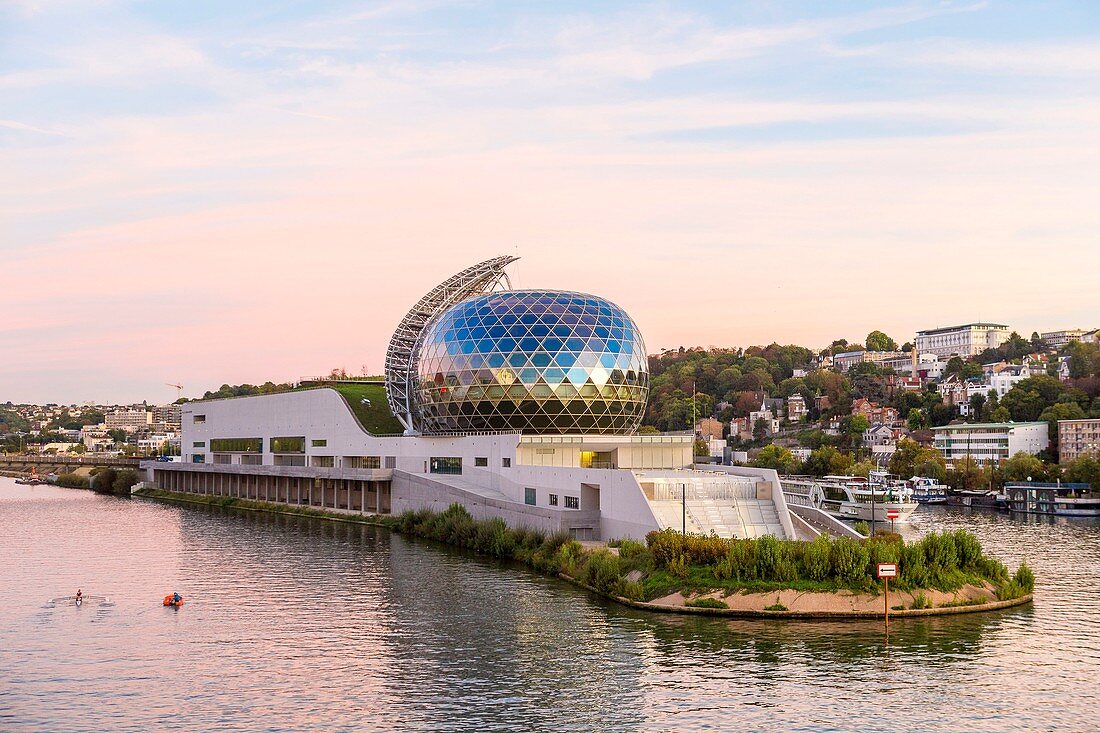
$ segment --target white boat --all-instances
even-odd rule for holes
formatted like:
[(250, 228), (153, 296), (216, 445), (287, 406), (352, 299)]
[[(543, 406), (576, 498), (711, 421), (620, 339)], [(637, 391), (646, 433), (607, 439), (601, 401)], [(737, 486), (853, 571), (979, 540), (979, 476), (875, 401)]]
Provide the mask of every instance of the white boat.
[(913, 491), (913, 497), (916, 502), (928, 504), (947, 504), (947, 490), (945, 486), (939, 483), (937, 479), (933, 478), (913, 476), (908, 482)]
[[(869, 478), (846, 476), (825, 476), (820, 478), (804, 476), (788, 476), (781, 479), (786, 502), (817, 508), (843, 520), (874, 522), (907, 522), (913, 512), (919, 505), (914, 498), (912, 488), (904, 481), (900, 481), (883, 472), (872, 472)], [(893, 521), (887, 516), (890, 511), (896, 511), (897, 516)]]

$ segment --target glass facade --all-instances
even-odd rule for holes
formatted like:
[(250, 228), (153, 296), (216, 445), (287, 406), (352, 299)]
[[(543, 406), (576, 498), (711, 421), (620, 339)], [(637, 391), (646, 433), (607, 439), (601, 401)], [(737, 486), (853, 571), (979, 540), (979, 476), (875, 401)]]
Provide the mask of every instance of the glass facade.
[(429, 323), (418, 348), (416, 402), (423, 433), (488, 430), (519, 430), (531, 433), (633, 433), (638, 427), (646, 405), (649, 383), (644, 343), (634, 321), (619, 307), (597, 296), (569, 292), (520, 290), (481, 295), (458, 303)]

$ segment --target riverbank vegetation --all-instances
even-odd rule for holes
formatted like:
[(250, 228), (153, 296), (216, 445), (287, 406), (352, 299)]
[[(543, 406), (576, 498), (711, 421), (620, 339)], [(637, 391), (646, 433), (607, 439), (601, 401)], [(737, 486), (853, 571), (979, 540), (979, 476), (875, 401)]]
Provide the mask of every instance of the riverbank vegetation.
[(898, 591), (927, 589), (951, 592), (968, 585), (992, 585), (1000, 601), (1020, 597), (1032, 591), (1035, 578), (1025, 563), (1013, 576), (1002, 563), (985, 555), (977, 539), (965, 530), (929, 534), (917, 542), (905, 543), (899, 535), (885, 532), (865, 539), (819, 537), (812, 541), (782, 541), (770, 536), (753, 539), (724, 539), (713, 536), (683, 535), (671, 529), (648, 534), (645, 543), (632, 540), (613, 541), (611, 549), (587, 549), (564, 534), (547, 535), (533, 530), (508, 528), (501, 519), (474, 520), (462, 506), (453, 505), (441, 514), (429, 511), (408, 512), (390, 520), (395, 530), (527, 564), (544, 573), (563, 573), (606, 594), (643, 602), (675, 593), (698, 594), (719, 590), (729, 593), (743, 591), (760, 592), (791, 588), (804, 591), (836, 592), (843, 590), (877, 593), (882, 585), (873, 575), (878, 562), (898, 563), (900, 572), (893, 585)]
[[(501, 518), (474, 519), (462, 505), (454, 504), (441, 513), (423, 509), (394, 516), (365, 515), (226, 497), (202, 497), (159, 490), (142, 490), (143, 496), (384, 526), (405, 535), (436, 541), (500, 559), (522, 563), (541, 573), (566, 576), (601, 593), (634, 601), (649, 601), (679, 592), (688, 597), (719, 591), (726, 593), (792, 590), (833, 593), (844, 591), (878, 594), (882, 584), (873, 576), (877, 562), (897, 562), (900, 575), (891, 582), (891, 590), (954, 592), (966, 586), (991, 587), (998, 600), (1012, 600), (1033, 592), (1034, 575), (1025, 563), (1012, 575), (1002, 563), (985, 555), (977, 539), (965, 530), (930, 534), (910, 544), (894, 533), (881, 533), (865, 539), (819, 537), (812, 541), (784, 541), (768, 536), (755, 539), (725, 539), (714, 536), (683, 535), (673, 530), (649, 533), (645, 542), (627, 539), (611, 542), (608, 547), (586, 547), (563, 532), (550, 534), (526, 528), (509, 528)], [(720, 608), (721, 601), (692, 598), (689, 607)]]

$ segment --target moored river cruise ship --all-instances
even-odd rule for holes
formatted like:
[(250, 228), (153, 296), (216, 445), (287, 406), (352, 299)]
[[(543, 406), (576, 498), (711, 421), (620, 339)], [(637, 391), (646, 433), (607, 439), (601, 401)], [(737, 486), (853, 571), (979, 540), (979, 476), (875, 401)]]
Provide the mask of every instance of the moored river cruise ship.
[[(913, 489), (904, 481), (898, 480), (883, 472), (871, 472), (869, 478), (832, 475), (822, 477), (802, 476), (783, 476), (781, 481), (786, 501), (790, 504), (807, 506), (824, 511), (833, 516), (845, 520), (875, 522), (907, 522), (913, 512), (919, 505), (914, 498)], [(892, 521), (889, 515), (894, 511), (897, 515)]]

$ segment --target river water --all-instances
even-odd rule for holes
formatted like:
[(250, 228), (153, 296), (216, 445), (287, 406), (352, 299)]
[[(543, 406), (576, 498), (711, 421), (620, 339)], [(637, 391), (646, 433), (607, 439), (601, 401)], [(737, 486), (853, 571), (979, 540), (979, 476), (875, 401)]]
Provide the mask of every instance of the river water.
[[(908, 533), (965, 526), (1012, 568), (1025, 557), (1037, 573), (1036, 602), (1020, 609), (953, 617), (894, 620), (887, 641), (880, 623), (743, 621), (647, 614), (613, 605), (561, 581), (366, 526), (103, 497), (79, 490), (20, 486), (0, 477), (0, 731), (146, 731), (166, 727), (207, 731), (500, 730), (945, 731), (1096, 730), (1100, 672), (1100, 523), (1088, 520), (1016, 519), (1000, 514), (922, 508)], [(111, 601), (51, 606), (49, 601), (77, 589)], [(164, 608), (160, 598), (176, 589), (187, 599), (180, 609)]]

